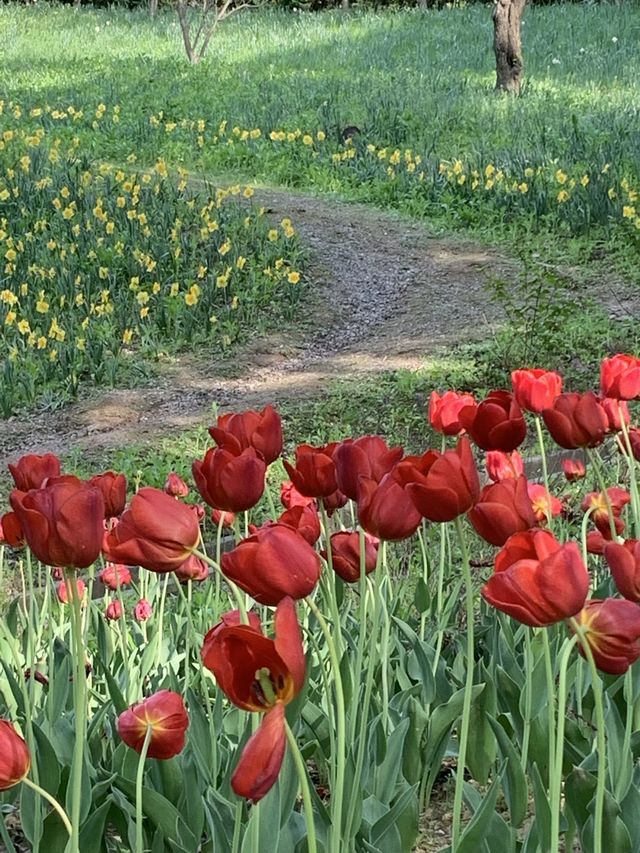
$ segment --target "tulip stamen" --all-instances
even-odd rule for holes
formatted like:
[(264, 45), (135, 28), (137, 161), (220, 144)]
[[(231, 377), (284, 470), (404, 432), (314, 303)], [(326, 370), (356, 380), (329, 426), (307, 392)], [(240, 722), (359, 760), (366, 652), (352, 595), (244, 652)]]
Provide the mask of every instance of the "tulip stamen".
[(273, 706), (276, 702), (277, 697), (270, 671), (267, 667), (263, 667), (256, 671), (254, 685), (260, 703), (268, 707)]

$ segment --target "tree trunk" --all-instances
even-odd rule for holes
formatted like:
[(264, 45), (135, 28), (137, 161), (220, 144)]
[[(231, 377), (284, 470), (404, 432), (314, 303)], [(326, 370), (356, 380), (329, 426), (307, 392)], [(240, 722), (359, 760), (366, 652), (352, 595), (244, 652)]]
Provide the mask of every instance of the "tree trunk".
[(158, 10), (158, 0), (149, 0), (149, 9), (150, 15), (153, 19), (155, 17)]
[(496, 90), (512, 92), (516, 94), (520, 93), (523, 69), (523, 64), (521, 38), (521, 22), (526, 0), (495, 0), (493, 13), (494, 33), (494, 50), (496, 58)]

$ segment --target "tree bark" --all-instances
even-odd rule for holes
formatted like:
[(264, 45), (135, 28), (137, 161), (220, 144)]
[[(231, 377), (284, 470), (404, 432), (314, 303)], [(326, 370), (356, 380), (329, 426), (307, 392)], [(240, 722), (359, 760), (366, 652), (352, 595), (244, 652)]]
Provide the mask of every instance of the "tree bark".
[(158, 0), (149, 0), (149, 9), (150, 15), (153, 19), (156, 15), (158, 10)]
[(496, 90), (520, 94), (523, 70), (523, 63), (521, 39), (521, 22), (526, 0), (495, 0), (493, 12), (494, 34), (494, 49), (496, 60)]

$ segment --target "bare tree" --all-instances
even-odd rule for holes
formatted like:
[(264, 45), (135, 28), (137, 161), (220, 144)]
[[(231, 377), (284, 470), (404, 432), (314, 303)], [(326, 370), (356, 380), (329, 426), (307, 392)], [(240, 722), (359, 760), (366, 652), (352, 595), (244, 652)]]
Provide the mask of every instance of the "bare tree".
[(494, 49), (496, 60), (496, 90), (519, 94), (521, 86), (523, 70), (523, 63), (521, 37), (521, 22), (526, 0), (495, 0), (493, 12), (494, 34)]
[(231, 0), (191, 0), (177, 0), (177, 10), (185, 48), (190, 64), (198, 64), (205, 55), (212, 37), (221, 21), (242, 9), (251, 7), (255, 4)]

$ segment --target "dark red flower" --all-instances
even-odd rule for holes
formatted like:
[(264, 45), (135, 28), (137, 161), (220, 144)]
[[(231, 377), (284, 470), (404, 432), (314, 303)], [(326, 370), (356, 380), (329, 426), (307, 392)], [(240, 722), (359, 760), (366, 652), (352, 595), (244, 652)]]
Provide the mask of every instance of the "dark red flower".
[[(603, 600), (591, 599), (575, 617), (585, 639), (591, 649), (597, 668), (603, 672), (613, 675), (622, 675), (640, 656), (640, 607), (630, 601), (612, 598)], [(580, 645), (580, 653), (585, 656)]]
[(45, 487), (25, 492), (14, 490), (10, 496), (10, 501), (28, 546), (40, 561), (49, 565), (82, 568), (88, 567), (96, 560), (100, 552), (104, 528), (104, 502), (101, 492), (96, 488), (74, 477), (67, 476), (58, 478), (49, 478)]
[(303, 495), (314, 498), (327, 497), (338, 489), (336, 469), (333, 454), (337, 446), (335, 442), (326, 446), (316, 447), (306, 444), (299, 444), (295, 452), (295, 466), (285, 460), (284, 466), (295, 488)]
[[(57, 595), (58, 599), (61, 604), (67, 604), (69, 600), (66, 582), (63, 580), (57, 584)], [(78, 598), (82, 600), (86, 590), (85, 582), (81, 579), (76, 579), (75, 581)]]
[(620, 400), (632, 400), (640, 398), (640, 358), (630, 355), (619, 354), (602, 361), (600, 371), (600, 388), (603, 396)]
[(7, 512), (0, 519), (0, 541), (4, 541), (13, 548), (20, 548), (24, 546), (25, 542), (25, 538), (17, 515), (13, 512)]
[(402, 457), (403, 451), (402, 447), (389, 448), (386, 442), (380, 436), (365, 436), (355, 440), (347, 439), (337, 445), (333, 454), (337, 477), (338, 489), (353, 501), (357, 500), (359, 480), (361, 476), (380, 482), (383, 476), (389, 472)]
[(509, 479), (483, 487), (476, 505), (468, 514), (469, 519), (480, 536), (493, 545), (500, 546), (504, 545), (508, 538), (515, 533), (527, 530), (536, 526), (536, 521), (528, 494), (526, 477), (522, 476), (516, 479)]
[[(577, 545), (572, 542), (562, 545), (552, 541), (552, 535), (547, 531), (530, 532), (529, 550), (533, 555), (509, 561), (516, 555), (512, 552), (506, 559), (496, 560), (496, 571), (482, 589), (482, 596), (493, 606), (525, 624), (534, 627), (550, 625), (568, 618), (578, 613), (584, 605), (589, 589), (590, 579)], [(536, 540), (541, 534), (546, 536), (539, 546)]]
[(582, 479), (586, 476), (586, 470), (584, 462), (579, 459), (564, 459), (561, 464), (566, 479), (570, 482)]
[[(628, 431), (628, 435), (631, 452), (632, 455), (635, 460), (640, 462), (640, 428), (634, 427), (630, 427)], [(617, 435), (617, 442), (618, 450), (623, 454), (628, 455), (628, 450), (625, 439), (622, 435)]]
[(266, 467), (265, 462), (253, 447), (238, 451), (234, 445), (208, 449), (203, 461), (196, 459), (191, 467), (198, 491), (204, 500), (212, 507), (235, 513), (251, 509), (260, 499), (264, 491)]
[(109, 602), (106, 609), (105, 614), (106, 619), (110, 621), (114, 621), (118, 620), (122, 617), (123, 613), (123, 609), (120, 601), (116, 599)]
[(145, 599), (140, 599), (135, 606), (134, 611), (134, 617), (139, 623), (147, 620), (152, 616), (152, 608), (150, 602)]
[(405, 489), (396, 479), (393, 471), (384, 476), (378, 484), (374, 479), (360, 478), (357, 507), (359, 522), (365, 531), (376, 538), (390, 541), (406, 539), (414, 534), (421, 522), (421, 516), (412, 499)]
[(280, 417), (273, 407), (269, 405), (260, 412), (251, 410), (240, 413), (222, 415), (217, 418), (217, 426), (209, 428), (209, 433), (220, 447), (235, 449), (235, 455), (248, 448), (253, 448), (264, 460), (268, 466), (282, 454), (283, 441), (282, 426)]
[(465, 407), (476, 407), (476, 402), (473, 395), (449, 390), (441, 396), (436, 391), (432, 391), (429, 402), (428, 415), (429, 421), (433, 430), (444, 435), (453, 436), (461, 434), (464, 430), (464, 426), (460, 423), (459, 416), (461, 409)]
[(562, 391), (563, 378), (556, 372), (539, 369), (522, 369), (513, 371), (511, 375), (512, 385), (517, 403), (525, 410), (539, 414), (546, 408), (552, 406), (554, 400)]
[(211, 513), (211, 521), (217, 526), (221, 525), (228, 528), (233, 527), (236, 517), (235, 513), (221, 510), (214, 508)]
[(337, 490), (329, 495), (322, 498), (322, 503), (328, 516), (331, 517), (336, 510), (341, 508), (347, 504), (348, 500), (347, 496), (339, 490)]
[(178, 755), (184, 748), (189, 719), (182, 697), (177, 693), (167, 690), (162, 690), (134, 705), (119, 715), (117, 723), (118, 733), (125, 744), (141, 754), (148, 728), (152, 729), (147, 753), (148, 757), (166, 760)]
[(221, 567), (224, 574), (261, 604), (275, 605), (287, 596), (297, 600), (310, 594), (320, 577), (321, 566), (319, 557), (311, 545), (295, 530), (283, 524), (275, 524), (259, 528), (256, 532), (244, 539), (230, 552), (222, 554)]
[(297, 505), (281, 514), (276, 523), (286, 525), (297, 531), (312, 547), (320, 537), (321, 529), (319, 515), (315, 504), (304, 506)]
[(12, 724), (6, 720), (0, 720), (0, 792), (9, 789), (20, 783), (28, 774), (31, 766), (31, 759), (29, 750), (23, 738), (19, 736)]
[(210, 572), (208, 564), (198, 556), (193, 554), (188, 557), (184, 563), (175, 570), (175, 575), (178, 580), (185, 583), (190, 580), (194, 582), (201, 582), (208, 579)]
[(636, 603), (640, 603), (640, 541), (636, 539), (628, 539), (624, 543), (610, 542), (604, 545), (603, 552), (618, 590), (623, 597)]
[(144, 487), (134, 495), (129, 508), (123, 514), (117, 526), (104, 536), (103, 551), (109, 561), (131, 565), (139, 565), (152, 571), (162, 573), (176, 570), (198, 546), (200, 535), (199, 523), (194, 507), (178, 502), (159, 489)]
[(609, 427), (609, 421), (604, 409), (593, 392), (588, 392), (584, 394), (574, 393), (564, 393), (558, 396), (551, 407), (544, 410), (542, 416), (549, 432), (556, 443), (560, 446), (567, 449), (574, 449), (584, 447), (594, 447), (602, 442)]
[(627, 402), (609, 398), (601, 398), (599, 401), (608, 419), (608, 432), (613, 433), (620, 431), (623, 424), (630, 425), (630, 414)]
[(98, 575), (98, 579), (108, 588), (113, 591), (117, 590), (119, 586), (125, 586), (131, 583), (132, 577), (129, 567), (121, 564), (107, 563), (104, 569)]
[(394, 470), (394, 476), (397, 482), (402, 484), (419, 513), (430, 521), (439, 522), (448, 522), (467, 512), (476, 502), (480, 493), (479, 477), (468, 438), (464, 436), (458, 440), (456, 448), (445, 452), (429, 451), (420, 457), (408, 457), (400, 462)]
[(536, 521), (538, 524), (546, 523), (549, 519), (557, 516), (561, 514), (563, 508), (562, 503), (559, 499), (548, 492), (544, 485), (528, 483), (527, 489)]
[(304, 683), (306, 666), (301, 634), (294, 602), (286, 596), (278, 604), (275, 615), (275, 639), (266, 638), (254, 617), (249, 624), (240, 624), (238, 614), (232, 614), (209, 631), (205, 638), (201, 653), (204, 666), (212, 671), (219, 686), (232, 702), (242, 709), (266, 714), (260, 726), (246, 744), (231, 780), (232, 787), (237, 795), (257, 802), (271, 789), (279, 774), (286, 746), (284, 707), (297, 696)]
[(522, 457), (517, 450), (508, 454), (498, 451), (487, 451), (485, 459), (485, 464), (488, 476), (494, 482), (498, 482), (505, 479), (515, 479), (524, 473), (524, 465)]
[[(361, 538), (358, 532), (341, 531), (332, 534), (330, 540), (331, 546), (332, 566), (337, 575), (344, 581), (348, 583), (357, 583), (360, 579), (361, 549)], [(376, 568), (379, 544), (378, 540), (368, 534), (364, 534), (364, 566), (365, 574), (369, 574)], [(326, 549), (322, 554), (326, 561), (328, 555)]]
[(476, 406), (465, 407), (460, 412), (460, 421), (467, 431), (477, 446), (485, 450), (500, 450), (506, 453), (513, 451), (522, 443), (526, 435), (526, 424), (520, 407), (511, 393), (503, 390), (497, 390), (491, 392), (485, 399)]
[(177, 498), (181, 498), (186, 497), (189, 493), (189, 487), (181, 477), (176, 472), (170, 472), (166, 478), (163, 490), (172, 497)]
[(282, 504), (287, 510), (299, 505), (304, 506), (310, 505), (315, 503), (315, 499), (301, 494), (289, 479), (281, 483), (280, 492), (280, 498)]
[(120, 516), (125, 507), (126, 499), (127, 482), (124, 474), (117, 474), (111, 470), (93, 477), (88, 481), (90, 485), (99, 489), (103, 496), (105, 507), (105, 519), (107, 520)]
[(607, 503), (609, 504), (617, 532), (621, 533), (624, 528), (624, 524), (620, 518), (623, 509), (631, 500), (630, 494), (625, 490), (618, 487), (611, 487), (606, 490), (606, 497), (604, 492), (591, 492), (584, 497), (581, 506), (583, 512), (591, 512), (590, 517), (602, 534), (607, 538), (611, 538), (611, 525)]
[(61, 470), (60, 460), (54, 454), (48, 453), (44, 455), (28, 454), (22, 457), (14, 464), (9, 463), (8, 467), (10, 471), (17, 489), (25, 492), (34, 489), (39, 489), (47, 479), (60, 476)]

